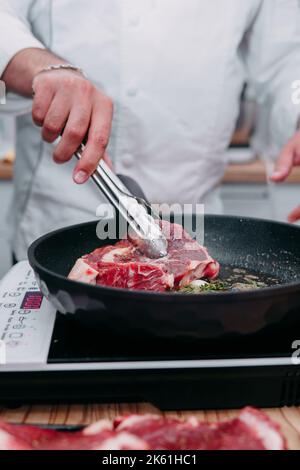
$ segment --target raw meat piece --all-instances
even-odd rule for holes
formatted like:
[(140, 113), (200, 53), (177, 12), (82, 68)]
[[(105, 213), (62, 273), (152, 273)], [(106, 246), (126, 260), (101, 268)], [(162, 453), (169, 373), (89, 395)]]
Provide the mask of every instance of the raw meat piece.
[(93, 285), (97, 284), (96, 283), (96, 279), (98, 275), (98, 271), (89, 266), (80, 258), (76, 262), (69, 275), (69, 279)]
[(194, 280), (203, 278), (214, 279), (218, 276), (220, 268), (218, 262), (212, 259), (207, 250), (203, 247), (187, 233), (181, 225), (177, 224), (171, 224), (166, 221), (161, 221), (160, 224), (162, 230), (168, 241), (168, 256), (156, 262), (164, 266), (169, 273), (173, 274), (175, 287), (181, 287), (186, 285)]
[(252, 429), (253, 433), (255, 433), (257, 437), (261, 439), (265, 448), (271, 450), (282, 449), (286, 449), (286, 443), (280, 431), (280, 426), (272, 421), (267, 415), (258, 410), (253, 408), (247, 407), (240, 413), (239, 418), (245, 424)]
[(82, 431), (72, 433), (68, 432), (61, 432), (54, 430), (45, 429), (34, 426), (22, 425), (16, 426), (5, 423), (0, 423), (0, 431), (15, 437), (13, 438), (26, 443), (28, 449), (35, 450), (48, 450), (57, 449), (55, 450), (65, 449), (76, 450), (77, 448), (84, 449), (91, 449), (95, 446), (98, 447), (99, 443), (114, 436), (115, 434), (112, 430), (111, 424), (107, 421), (100, 421), (97, 425), (97, 433), (85, 435)]
[(113, 245), (100, 248), (78, 260), (75, 264), (68, 277), (70, 279), (91, 284), (98, 284), (104, 286), (109, 286), (139, 290), (164, 291), (173, 288), (174, 278), (164, 268), (151, 262), (148, 258), (142, 256), (136, 248), (128, 241), (121, 241)]
[(146, 257), (128, 240), (121, 241), (112, 246), (107, 246), (100, 248), (78, 260), (69, 275), (70, 279), (88, 283), (121, 288), (125, 288), (133, 290), (163, 291), (181, 288), (196, 279), (205, 278), (215, 279), (219, 272), (219, 264), (211, 258), (206, 249), (198, 244), (180, 225), (161, 221), (160, 226), (168, 241), (168, 256), (155, 260)]
[(195, 418), (191, 418), (186, 421), (181, 421), (177, 419), (169, 418), (165, 418), (155, 415), (147, 415), (141, 416), (137, 415), (133, 415), (126, 418), (120, 422), (116, 422), (116, 429), (120, 431), (125, 431), (136, 435), (145, 440), (153, 450), (198, 450), (206, 448), (206, 442), (212, 438), (213, 432), (209, 425), (199, 423)]
[(117, 434), (110, 438), (108, 438), (101, 443), (98, 447), (95, 447), (91, 450), (150, 450), (150, 448), (146, 442), (140, 438), (132, 434), (123, 432), (118, 434)]
[(98, 450), (145, 450), (149, 449), (148, 445), (137, 436), (123, 432), (117, 432), (112, 429), (112, 424), (108, 421), (102, 420), (87, 427), (81, 431), (75, 432), (62, 432), (53, 430), (49, 430), (33, 426), (22, 425), (17, 426), (6, 423), (0, 423), (0, 450)]
[(14, 433), (9, 432), (9, 430), (2, 429), (2, 424), (0, 427), (0, 451), (5, 450), (32, 450), (32, 448), (26, 441), (22, 439), (17, 437)]
[(142, 416), (134, 415), (116, 420), (115, 423), (115, 428), (120, 431), (125, 431), (138, 436), (146, 441), (149, 445), (151, 449), (158, 450), (282, 450), (286, 449), (286, 444), (284, 439), (280, 432), (279, 426), (271, 421), (265, 414), (249, 407), (243, 410), (238, 417), (230, 421), (216, 424), (205, 423), (201, 423), (193, 417), (183, 422), (177, 419), (163, 418), (156, 415), (146, 415)]
[[(117, 431), (113, 430), (113, 423), (107, 420), (101, 420), (90, 425), (83, 429), (82, 434), (86, 439), (92, 438), (95, 443), (92, 450), (148, 450), (149, 448), (148, 444), (137, 436), (124, 432)], [(109, 431), (111, 435), (107, 436), (103, 439), (102, 433), (104, 428)]]
[(78, 432), (62, 432), (24, 425), (18, 426), (0, 422), (0, 450), (156, 450), (286, 450), (286, 444), (278, 425), (273, 423), (263, 412), (249, 408), (245, 408), (236, 419), (216, 424), (212, 423), (201, 423), (194, 416), (184, 421), (172, 418), (166, 418), (156, 415), (133, 415), (116, 419), (114, 424), (106, 420), (99, 421)]

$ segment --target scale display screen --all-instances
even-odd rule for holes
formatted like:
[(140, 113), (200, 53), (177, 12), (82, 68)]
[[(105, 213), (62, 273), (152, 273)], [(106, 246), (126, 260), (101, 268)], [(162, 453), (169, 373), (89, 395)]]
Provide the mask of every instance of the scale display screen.
[(39, 291), (35, 291), (30, 292), (26, 292), (26, 293), (21, 304), (21, 309), (25, 309), (36, 310), (40, 309), (43, 300), (43, 296), (41, 292)]

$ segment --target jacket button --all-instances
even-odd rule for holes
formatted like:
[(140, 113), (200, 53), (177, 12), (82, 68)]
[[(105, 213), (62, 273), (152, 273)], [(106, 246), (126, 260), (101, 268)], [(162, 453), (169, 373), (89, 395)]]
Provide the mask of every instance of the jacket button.
[(123, 155), (122, 160), (121, 160), (125, 168), (126, 166), (127, 168), (132, 166), (134, 162), (134, 158), (132, 154), (127, 153)]

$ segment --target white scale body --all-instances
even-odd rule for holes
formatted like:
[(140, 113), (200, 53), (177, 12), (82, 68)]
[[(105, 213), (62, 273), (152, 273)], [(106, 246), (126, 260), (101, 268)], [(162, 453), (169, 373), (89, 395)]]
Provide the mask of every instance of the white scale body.
[(56, 310), (40, 292), (32, 270), (27, 261), (23, 261), (14, 266), (3, 279), (0, 284), (0, 366), (6, 364), (42, 364), (46, 363), (54, 325)]

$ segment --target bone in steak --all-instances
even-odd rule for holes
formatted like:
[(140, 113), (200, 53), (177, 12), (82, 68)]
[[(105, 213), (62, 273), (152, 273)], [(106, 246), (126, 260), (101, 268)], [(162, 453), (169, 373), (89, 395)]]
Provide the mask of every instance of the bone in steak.
[(178, 224), (171, 224), (166, 221), (160, 221), (161, 228), (168, 241), (168, 253), (166, 257), (155, 260), (145, 257), (129, 240), (123, 240), (111, 245), (100, 248), (91, 253), (80, 258), (75, 264), (69, 275), (69, 279), (92, 284), (137, 290), (157, 291), (157, 292), (180, 288), (197, 279), (206, 278), (213, 279), (217, 277), (219, 272), (219, 263), (213, 260), (206, 249), (195, 240)]
[(133, 415), (116, 419), (114, 423), (106, 420), (99, 421), (79, 431), (73, 432), (63, 432), (24, 425), (18, 426), (6, 423), (0, 421), (0, 450), (286, 450), (286, 444), (278, 425), (272, 422), (263, 412), (250, 408), (245, 408), (238, 417), (229, 421), (218, 423), (201, 423), (194, 416), (184, 421), (155, 415)]

